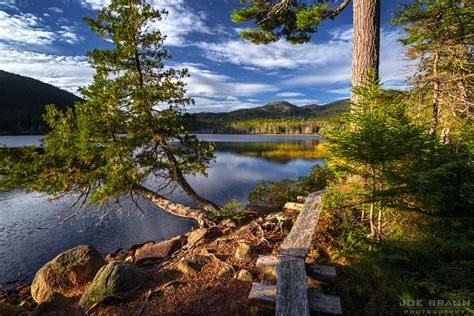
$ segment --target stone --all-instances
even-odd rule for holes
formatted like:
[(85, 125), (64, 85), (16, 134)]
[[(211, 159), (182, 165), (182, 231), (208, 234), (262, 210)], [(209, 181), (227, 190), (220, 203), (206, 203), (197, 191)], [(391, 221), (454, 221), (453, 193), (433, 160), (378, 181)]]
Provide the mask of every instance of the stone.
[(80, 246), (70, 249), (60, 254), (50, 261), (39, 270), (37, 272), (33, 280), (31, 287), (31, 294), (36, 303), (40, 303), (46, 300), (55, 292), (68, 296), (73, 296), (81, 293), (84, 287), (93, 279), (97, 272), (106, 263), (101, 255), (94, 247), (87, 245), (80, 245)]
[(230, 219), (225, 219), (221, 221), (220, 224), (221, 225), (225, 227), (232, 228), (236, 228), (237, 226), (236, 222), (234, 220)]
[(0, 315), (3, 316), (15, 316), (20, 314), (23, 310), (21, 307), (19, 307), (4, 303), (0, 303)]
[(237, 278), (238, 280), (246, 282), (253, 282), (253, 277), (251, 273), (247, 270), (243, 269), (239, 271)]
[(211, 261), (211, 258), (207, 256), (199, 255), (193, 255), (191, 258), (187, 259), (181, 259), (176, 266), (176, 269), (181, 272), (185, 274), (188, 274), (201, 271), (201, 270), (203, 266)]
[(251, 244), (244, 242), (240, 242), (236, 250), (235, 257), (240, 260), (244, 261), (248, 261), (252, 259), (252, 253)]
[(206, 234), (208, 230), (208, 229), (201, 227), (191, 232), (188, 237), (187, 243), (188, 247), (192, 247), (192, 246), (201, 244), (205, 241), (204, 237)]
[(229, 277), (233, 275), (235, 271), (234, 269), (231, 265), (227, 265), (220, 269), (217, 276), (220, 278), (224, 278)]
[(147, 276), (145, 272), (133, 264), (129, 264), (121, 262), (111, 262), (99, 270), (92, 283), (84, 293), (81, 298), (79, 304), (82, 307), (87, 308), (95, 303), (109, 299), (113, 299), (126, 300), (132, 297), (146, 280)]
[(176, 251), (181, 248), (182, 244), (179, 238), (164, 241), (154, 244), (145, 246), (136, 250), (135, 253), (135, 262), (138, 263), (144, 262), (148, 260), (153, 260), (162, 259), (167, 257), (171, 255)]
[(64, 307), (69, 303), (67, 302), (72, 299), (66, 297), (59, 293), (53, 292), (47, 299), (36, 306), (31, 315), (32, 316), (49, 315), (51, 314), (60, 315), (62, 311), (63, 313)]

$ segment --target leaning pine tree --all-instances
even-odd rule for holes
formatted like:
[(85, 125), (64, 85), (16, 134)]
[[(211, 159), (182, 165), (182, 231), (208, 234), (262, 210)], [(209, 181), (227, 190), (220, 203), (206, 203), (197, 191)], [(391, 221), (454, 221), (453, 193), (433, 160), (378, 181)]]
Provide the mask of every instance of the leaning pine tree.
[[(66, 212), (66, 217), (73, 217), (88, 203), (105, 207), (112, 201), (119, 202), (126, 201), (138, 207), (137, 198), (141, 197), (176, 215), (195, 219), (202, 225), (208, 223), (207, 214), (218, 209), (217, 205), (199, 196), (186, 180), (185, 175), (204, 174), (208, 163), (213, 159), (213, 147), (189, 135), (180, 123), (186, 107), (194, 101), (186, 97), (183, 80), (187, 75), (186, 70), (176, 70), (165, 66), (163, 60), (171, 57), (163, 47), (164, 36), (153, 27), (153, 22), (162, 19), (165, 12), (156, 10), (144, 1), (130, 0), (113, 0), (110, 5), (100, 10), (97, 19), (85, 18), (87, 25), (103, 39), (114, 44), (111, 49), (96, 49), (86, 54), (96, 73), (92, 84), (79, 90), (86, 100), (63, 112), (49, 105), (45, 119), (53, 130), (44, 138), (44, 152), (32, 149), (25, 149), (22, 156), (15, 159), (4, 159), (2, 168), (7, 174), (0, 181), (0, 190), (22, 188), (51, 195), (58, 199), (67, 195), (76, 197)], [(165, 187), (179, 185), (198, 207), (192, 208), (172, 201), (157, 193)]]

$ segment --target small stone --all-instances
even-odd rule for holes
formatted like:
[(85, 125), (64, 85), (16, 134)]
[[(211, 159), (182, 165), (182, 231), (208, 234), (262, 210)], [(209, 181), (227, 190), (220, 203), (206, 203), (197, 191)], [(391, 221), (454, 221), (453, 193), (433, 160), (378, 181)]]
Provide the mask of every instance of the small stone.
[(246, 282), (253, 282), (253, 277), (251, 273), (247, 270), (243, 269), (239, 271), (237, 278), (238, 280)]
[(234, 220), (230, 219), (225, 219), (221, 221), (220, 224), (225, 227), (232, 228), (236, 228), (237, 226), (237, 225)]
[(188, 259), (184, 259), (180, 260), (176, 266), (177, 270), (185, 274), (187, 274), (195, 272), (199, 272), (205, 264), (209, 263), (211, 259), (210, 257), (201, 255), (193, 255), (192, 257)]
[(204, 237), (208, 230), (208, 229), (201, 227), (191, 232), (188, 237), (187, 243), (188, 247), (191, 247), (195, 245), (198, 245), (204, 242)]
[(69, 299), (64, 296), (60, 293), (54, 292), (47, 299), (36, 306), (31, 315), (31, 316), (35, 316), (55, 314), (62, 314), (64, 307), (68, 302)]
[(236, 258), (243, 261), (248, 261), (252, 259), (251, 244), (244, 242), (240, 242), (237, 248), (235, 255)]
[(129, 256), (125, 258), (125, 262), (130, 263), (134, 262), (134, 257), (133, 256)]
[(135, 262), (140, 263), (149, 260), (163, 259), (171, 255), (176, 251), (182, 246), (181, 239), (179, 238), (163, 241), (159, 243), (154, 244), (145, 246), (136, 250), (135, 253)]
[(235, 272), (234, 268), (230, 265), (227, 265), (220, 269), (217, 275), (220, 278), (225, 278), (231, 276)]

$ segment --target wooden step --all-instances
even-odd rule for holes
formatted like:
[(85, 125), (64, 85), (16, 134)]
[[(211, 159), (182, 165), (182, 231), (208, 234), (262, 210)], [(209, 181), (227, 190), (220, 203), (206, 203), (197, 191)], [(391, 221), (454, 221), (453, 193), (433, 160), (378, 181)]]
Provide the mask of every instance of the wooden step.
[[(333, 280), (337, 276), (335, 267), (315, 264), (306, 264), (306, 271), (309, 276), (319, 281), (328, 281)], [(266, 256), (260, 255), (256, 263), (256, 269), (261, 273), (274, 279), (275, 277), (275, 268), (277, 261), (276, 257), (270, 256)]]
[[(321, 293), (312, 289), (308, 289), (308, 295), (309, 309), (312, 311), (331, 314), (342, 315), (342, 309), (339, 297)], [(263, 308), (272, 309), (276, 308), (275, 307), (277, 287), (274, 285), (266, 285), (254, 282), (248, 298), (249, 304), (255, 306)]]

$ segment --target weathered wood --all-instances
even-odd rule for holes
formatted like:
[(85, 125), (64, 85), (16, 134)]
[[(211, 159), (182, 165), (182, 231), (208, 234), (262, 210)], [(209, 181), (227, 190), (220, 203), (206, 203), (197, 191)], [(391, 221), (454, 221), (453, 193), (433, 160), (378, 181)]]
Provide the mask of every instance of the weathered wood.
[(284, 208), (289, 210), (300, 211), (303, 209), (304, 204), (291, 202), (287, 202), (286, 204), (285, 202)]
[[(336, 270), (334, 267), (322, 265), (314, 264), (306, 264), (306, 273), (313, 278), (319, 281), (328, 281), (337, 277)], [(266, 256), (260, 255), (257, 260), (256, 265), (256, 269), (258, 272), (270, 277), (271, 279), (275, 274), (275, 267), (277, 263), (277, 258), (273, 256)]]
[(285, 316), (290, 315), (309, 316), (308, 291), (307, 280), (305, 268), (305, 263), (303, 258), (283, 255), (278, 255), (278, 261), (276, 267), (277, 284), (276, 303), (276, 316), (280, 315)]
[[(342, 315), (342, 310), (340, 299), (338, 296), (327, 295), (311, 289), (309, 289), (308, 294), (309, 310), (324, 313)], [(255, 306), (271, 309), (275, 308), (277, 286), (273, 285), (266, 285), (259, 283), (253, 283), (249, 296), (249, 304)]]
[(289, 234), (281, 246), (279, 254), (284, 255), (305, 258), (308, 252), (319, 220), (320, 212), (320, 203), (321, 195), (325, 190), (320, 190), (309, 195), (298, 217)]

